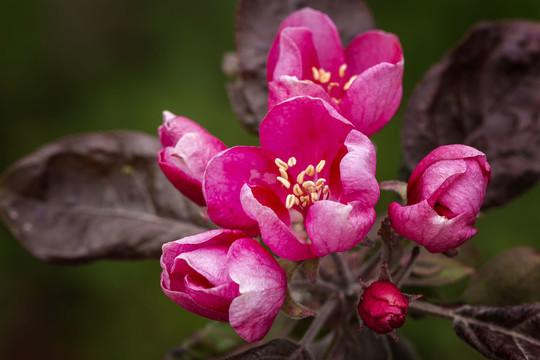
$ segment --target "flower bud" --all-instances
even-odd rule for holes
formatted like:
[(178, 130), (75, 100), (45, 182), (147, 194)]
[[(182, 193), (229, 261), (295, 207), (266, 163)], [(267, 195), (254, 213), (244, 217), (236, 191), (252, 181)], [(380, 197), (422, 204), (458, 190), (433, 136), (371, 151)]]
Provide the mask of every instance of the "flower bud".
[(420, 162), (413, 172), (408, 182), (407, 195), (408, 206), (402, 206), (395, 202), (390, 204), (389, 211), (392, 226), (397, 233), (423, 246), (432, 253), (448, 251), (457, 247), (476, 234), (478, 230), (474, 228), (476, 216), (479, 212), (485, 197), (486, 188), (491, 178), (490, 166), (487, 162), (485, 154), (471, 147), (463, 145), (446, 145), (438, 148), (433, 151)]
[(358, 312), (365, 325), (372, 330), (380, 334), (385, 334), (390, 332), (394, 329), (401, 327), (405, 321), (408, 307), (408, 300), (406, 296), (402, 294), (400, 290), (390, 281), (376, 281), (366, 288), (362, 296), (358, 305)]
[(287, 284), (285, 271), (281, 268), (270, 252), (256, 241), (247, 237), (239, 230), (218, 229), (209, 231), (164, 244), (161, 260), (162, 271), (161, 278), (161, 287), (166, 296), (180, 306), (200, 316), (229, 323), (242, 338), (249, 342), (258, 341), (264, 337), (272, 325), (285, 300)]
[(158, 154), (158, 162), (160, 167), (167, 178), (180, 192), (200, 206), (205, 206), (206, 204), (202, 191), (202, 182), (204, 171), (210, 159), (226, 147), (220, 140), (213, 136), (198, 124), (186, 118), (174, 115), (166, 110), (163, 114), (163, 124), (158, 128), (159, 135), (163, 148)]

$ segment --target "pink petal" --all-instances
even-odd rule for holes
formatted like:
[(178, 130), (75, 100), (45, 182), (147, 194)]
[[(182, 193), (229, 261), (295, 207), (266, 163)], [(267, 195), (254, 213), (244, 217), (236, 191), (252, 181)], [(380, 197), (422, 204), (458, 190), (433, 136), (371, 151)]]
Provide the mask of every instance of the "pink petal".
[(332, 201), (326, 200), (322, 200), (316, 202), (310, 207), (306, 221), (306, 229), (310, 238), (312, 243), (311, 248), (317, 257), (321, 257), (330, 253), (347, 251), (359, 243), (367, 234), (373, 225), (376, 217), (375, 211), (372, 207), (366, 208), (358, 202), (352, 202), (347, 205)]
[(313, 41), (318, 55), (320, 66), (327, 71), (333, 72), (337, 71), (342, 64), (345, 63), (344, 55), (338, 31), (331, 19), (326, 14), (310, 8), (304, 8), (289, 15), (282, 23), (279, 30), (280, 32), (287, 27), (300, 27), (308, 29), (313, 33)]
[(358, 201), (364, 207), (374, 207), (378, 200), (379, 196), (379, 188), (378, 183), (375, 177), (376, 167), (376, 155), (374, 147), (368, 137), (358, 131), (352, 130), (346, 138), (345, 145), (348, 151), (341, 161), (340, 166), (341, 179), (343, 190), (341, 202)]
[(231, 277), (239, 286), (241, 295), (232, 301), (229, 311), (229, 320), (231, 325), (240, 336), (249, 342), (258, 341), (264, 337), (272, 325), (285, 300), (286, 288), (286, 274), (269, 252), (253, 239), (244, 238), (234, 243), (229, 250), (229, 273)]
[(207, 165), (211, 158), (227, 148), (219, 139), (207, 133), (187, 133), (180, 138), (174, 149), (174, 155), (184, 162), (186, 164), (187, 170), (192, 177), (202, 183), (203, 175)]
[(270, 152), (264, 149), (256, 147), (239, 146), (231, 148), (215, 156), (209, 163), (206, 170), (203, 185), (203, 191), (208, 207), (208, 215), (214, 223), (225, 228), (241, 229), (249, 236), (257, 236), (259, 232), (259, 225), (244, 212), (240, 200), (240, 190), (244, 184), (279, 188), (279, 183), (276, 178), (280, 175), (278, 169), (274, 162), (275, 156)]
[(378, 30), (372, 30), (363, 33), (355, 38), (346, 49), (345, 53), (347, 64), (347, 73), (351, 76), (356, 74), (360, 74), (369, 68), (381, 63), (397, 64), (403, 61), (403, 52), (398, 37), (393, 34)]
[[(294, 155), (297, 161), (296, 165), (289, 169), (289, 174), (294, 178), (309, 165), (317, 166), (320, 160), (325, 160), (329, 164), (333, 161), (353, 126), (332, 107), (322, 100), (309, 97), (297, 97), (276, 105), (271, 109), (261, 124), (260, 129), (260, 136), (261, 146), (269, 150), (278, 157), (285, 161)], [(321, 177), (328, 173), (328, 165), (321, 174)]]
[(230, 282), (227, 267), (227, 257), (228, 247), (220, 246), (219, 247), (213, 246), (209, 246), (182, 253), (177, 256), (176, 260), (180, 259), (184, 260), (192, 269), (205, 278), (214, 286), (225, 284)]
[(315, 48), (313, 42), (312, 34), (308, 29), (302, 28), (285, 28), (275, 40), (269, 55), (267, 71), (267, 79), (269, 82), (284, 75), (294, 76), (300, 79), (312, 78), (312, 67), (320, 68)]
[(341, 113), (355, 125), (359, 131), (368, 136), (372, 135), (388, 123), (398, 109), (402, 95), (403, 61), (397, 64), (381, 63), (369, 68), (360, 74), (345, 93), (340, 104)]
[(185, 276), (185, 286), (186, 294), (190, 296), (196, 304), (204, 308), (209, 309), (226, 314), (229, 312), (229, 307), (232, 301), (239, 295), (238, 284), (231, 282), (220, 285), (216, 287), (208, 288), (202, 287), (190, 281), (189, 276)]
[(198, 124), (187, 118), (175, 115), (168, 111), (163, 111), (163, 124), (158, 129), (159, 137), (163, 147), (174, 146), (183, 135), (187, 133), (200, 133), (209, 134), (206, 130)]
[(279, 103), (291, 98), (299, 96), (307, 96), (322, 99), (335, 108), (337, 108), (337, 104), (320, 85), (306, 81), (299, 80), (295, 77), (289, 76), (282, 76), (269, 83), (269, 92), (268, 109), (270, 110)]
[(437, 162), (425, 169), (424, 173), (414, 182), (409, 181), (407, 200), (409, 204), (413, 204), (432, 197), (434, 200), (429, 202), (431, 206), (441, 194), (445, 191), (462, 175), (467, 171), (467, 165), (464, 159), (455, 159), (453, 160), (442, 160)]
[(276, 206), (269, 207), (264, 205), (254, 195), (254, 190), (245, 184), (241, 192), (241, 201), (245, 211), (251, 217), (256, 220), (260, 226), (262, 239), (265, 243), (274, 253), (280, 257), (295, 261), (303, 260), (315, 257), (311, 251), (309, 245), (297, 239), (291, 228), (290, 218), (283, 204), (281, 202), (280, 207)]
[(416, 204), (404, 207), (395, 202), (391, 203), (389, 207), (389, 213), (391, 220), (392, 227), (401, 235), (423, 246), (429, 251), (433, 253), (443, 252), (457, 247), (476, 234), (478, 230), (473, 228), (475, 221), (475, 216), (470, 213), (464, 213), (451, 219), (444, 216), (440, 216), (435, 210), (430, 207), (426, 200)]

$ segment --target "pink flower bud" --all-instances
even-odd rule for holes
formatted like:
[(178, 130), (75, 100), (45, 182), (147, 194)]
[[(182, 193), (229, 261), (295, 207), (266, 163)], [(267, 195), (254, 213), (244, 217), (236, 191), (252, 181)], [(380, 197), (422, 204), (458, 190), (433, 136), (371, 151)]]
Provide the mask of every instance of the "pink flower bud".
[(239, 230), (218, 229), (206, 232), (164, 244), (161, 265), (163, 269), (161, 277), (161, 287), (166, 296), (180, 306), (198, 315), (215, 320), (228, 322), (242, 338), (249, 342), (258, 341), (264, 337), (272, 325), (285, 300), (287, 284), (285, 271), (278, 264), (270, 252), (256, 241), (247, 237)]
[(376, 332), (381, 334), (385, 334), (390, 332), (394, 329), (401, 327), (404, 323), (408, 307), (408, 300), (392, 282), (388, 281), (375, 281), (368, 287), (365, 290), (358, 305), (358, 312), (361, 318), (367, 327)]
[(395, 202), (390, 204), (389, 211), (392, 227), (401, 235), (423, 246), (432, 253), (448, 251), (457, 247), (476, 234), (478, 230), (474, 228), (476, 216), (479, 212), (485, 197), (486, 188), (491, 178), (490, 166), (487, 162), (485, 154), (471, 147), (463, 145), (446, 145), (438, 148), (433, 151), (420, 162), (413, 172), (408, 182), (407, 195), (408, 206), (402, 206)]
[(163, 124), (158, 128), (160, 138), (163, 148), (158, 154), (158, 162), (160, 167), (167, 178), (180, 192), (200, 206), (205, 206), (206, 204), (202, 191), (202, 182), (204, 171), (210, 159), (226, 147), (220, 140), (213, 136), (198, 124), (186, 118), (174, 115), (166, 110), (163, 114)]

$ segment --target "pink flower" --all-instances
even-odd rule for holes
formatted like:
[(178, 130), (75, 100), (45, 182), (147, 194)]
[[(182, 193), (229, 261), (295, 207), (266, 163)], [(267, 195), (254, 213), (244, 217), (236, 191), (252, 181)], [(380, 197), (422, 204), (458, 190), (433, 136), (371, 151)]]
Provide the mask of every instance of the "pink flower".
[(293, 13), (283, 21), (270, 51), (268, 59), (267, 76), (269, 84), (269, 95), (268, 108), (270, 109), (278, 103), (294, 96), (306, 95), (323, 99), (329, 103), (354, 124), (358, 130), (369, 136), (381, 129), (395, 114), (402, 97), (402, 81), (404, 62), (401, 46), (396, 36), (382, 31), (368, 31), (358, 36), (343, 50), (337, 29), (328, 16), (309, 7)]
[(299, 97), (277, 104), (267, 115), (260, 126), (261, 147), (233, 147), (219, 154), (210, 161), (205, 174), (203, 189), (208, 207), (208, 216), (221, 227), (241, 229), (251, 236), (261, 234), (262, 239), (276, 255), (292, 260), (302, 260), (348, 250), (362, 240), (374, 223), (375, 217), (374, 206), (379, 198), (379, 190), (375, 175), (376, 160), (374, 147), (367, 137), (358, 131), (332, 107), (322, 100), (308, 97)]
[(179, 191), (200, 206), (205, 206), (205, 201), (202, 192), (202, 182), (204, 171), (209, 160), (215, 155), (226, 148), (222, 142), (210, 134), (198, 124), (184, 117), (176, 116), (168, 111), (164, 111), (163, 116), (163, 123), (158, 130), (163, 149), (159, 152), (157, 157), (159, 165), (164, 174)]
[(408, 206), (402, 206), (395, 202), (390, 204), (389, 211), (392, 227), (401, 235), (410, 239), (423, 246), (432, 253), (446, 251), (457, 247), (476, 234), (478, 230), (473, 228), (476, 216), (479, 212), (484, 200), (487, 185), (491, 179), (491, 172), (485, 154), (471, 147), (463, 145), (446, 145), (436, 149), (423, 159), (414, 170), (408, 182), (407, 195)]
[(375, 281), (365, 290), (358, 305), (358, 313), (366, 326), (377, 333), (384, 334), (391, 332), (392, 330), (400, 327), (404, 324), (408, 308), (408, 300), (406, 296), (402, 294), (400, 290), (390, 281)]
[(178, 305), (198, 315), (220, 321), (228, 321), (238, 334), (247, 341), (251, 342), (261, 340), (269, 330), (285, 299), (286, 289), (286, 276), (284, 271), (268, 251), (253, 239), (248, 238), (241, 232), (236, 230), (218, 229), (164, 244), (161, 265), (163, 269), (161, 277), (161, 285), (165, 294)]

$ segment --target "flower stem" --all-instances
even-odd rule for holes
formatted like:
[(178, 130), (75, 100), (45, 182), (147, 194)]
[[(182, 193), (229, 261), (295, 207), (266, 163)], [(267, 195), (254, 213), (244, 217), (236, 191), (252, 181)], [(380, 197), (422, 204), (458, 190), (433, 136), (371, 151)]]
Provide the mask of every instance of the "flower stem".
[(336, 266), (339, 275), (344, 285), (346, 285), (354, 281), (344, 258), (343, 254), (339, 253), (331, 253), (330, 255)]
[(313, 341), (325, 323), (328, 318), (332, 313), (338, 303), (338, 298), (333, 298), (329, 300), (320, 308), (311, 324), (299, 343), (305, 347)]
[(417, 311), (422, 313), (427, 314), (434, 316), (451, 320), (454, 319), (455, 315), (453, 310), (435, 305), (424, 301), (415, 301), (410, 303), (409, 302), (409, 307)]

